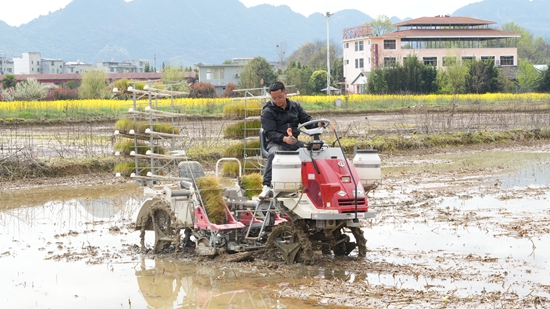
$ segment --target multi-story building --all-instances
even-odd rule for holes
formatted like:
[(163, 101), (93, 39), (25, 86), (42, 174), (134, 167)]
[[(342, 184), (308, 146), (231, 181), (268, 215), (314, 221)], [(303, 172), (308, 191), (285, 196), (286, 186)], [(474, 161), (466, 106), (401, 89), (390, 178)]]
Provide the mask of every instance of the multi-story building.
[(344, 73), (347, 93), (366, 93), (366, 85), (369, 74), (373, 69), (398, 63), (402, 64), (406, 57), (414, 55), (426, 65), (432, 65), (443, 70), (448, 64), (466, 60), (493, 60), (496, 65), (501, 67), (510, 66), (517, 66), (517, 40), (521, 35), (496, 29), (490, 28), (495, 22), (463, 17), (437, 16), (435, 17), (424, 17), (403, 22), (392, 25), (396, 31), (380, 36), (372, 36), (371, 28), (367, 25), (345, 29), (343, 39)]
[(0, 75), (7, 74), (13, 74), (14, 66), (13, 61), (5, 57), (4, 54), (0, 54)]
[(84, 63), (79, 60), (75, 62), (66, 62), (64, 63), (63, 74), (81, 74), (87, 71), (94, 69), (96, 69), (92, 64), (88, 64)]
[(59, 59), (49, 59), (43, 58), (41, 61), (41, 73), (44, 74), (62, 74), (64, 71), (64, 61)]
[(134, 60), (130, 61), (117, 62), (109, 61), (100, 62), (96, 63), (96, 68), (107, 73), (141, 73), (145, 72), (145, 68), (149, 61), (143, 60)]
[(41, 70), (41, 54), (38, 52), (24, 52), (21, 57), (13, 57), (14, 66), (14, 70), (13, 74), (38, 74), (42, 73)]
[(253, 60), (250, 58), (235, 58), (232, 63), (228, 64), (220, 64), (214, 65), (208, 64), (208, 65), (200, 63), (195, 65), (199, 71), (199, 81), (211, 83), (216, 89), (217, 96), (220, 96), (225, 89), (228, 83), (238, 84), (240, 80), (240, 75), (248, 61)]

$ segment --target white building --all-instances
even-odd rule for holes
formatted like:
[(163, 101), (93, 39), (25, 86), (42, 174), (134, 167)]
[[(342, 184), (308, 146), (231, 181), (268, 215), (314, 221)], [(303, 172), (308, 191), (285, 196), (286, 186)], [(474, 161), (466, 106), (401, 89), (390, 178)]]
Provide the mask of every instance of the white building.
[(41, 74), (41, 53), (37, 52), (24, 52), (21, 57), (13, 57), (14, 66), (14, 70), (13, 74)]

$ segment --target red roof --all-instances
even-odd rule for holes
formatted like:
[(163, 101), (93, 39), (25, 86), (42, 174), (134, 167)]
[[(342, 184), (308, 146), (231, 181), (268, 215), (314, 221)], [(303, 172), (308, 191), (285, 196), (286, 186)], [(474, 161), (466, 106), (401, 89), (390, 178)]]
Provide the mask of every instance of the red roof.
[(488, 28), (482, 29), (416, 29), (397, 31), (380, 36), (382, 38), (520, 38), (519, 34)]
[(484, 20), (476, 19), (468, 17), (453, 17), (444, 15), (446, 16), (424, 17), (405, 21), (391, 25), (394, 27), (400, 27), (423, 26), (448, 26), (452, 25), (461, 26), (478, 26), (485, 25), (496, 24), (496, 22)]

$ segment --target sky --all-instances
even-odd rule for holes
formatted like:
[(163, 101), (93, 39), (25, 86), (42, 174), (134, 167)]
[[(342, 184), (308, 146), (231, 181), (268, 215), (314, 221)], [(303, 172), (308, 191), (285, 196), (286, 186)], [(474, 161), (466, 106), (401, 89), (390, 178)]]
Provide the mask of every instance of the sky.
[[(247, 7), (249, 7), (265, 3), (277, 6), (280, 5), (287, 5), (295, 12), (308, 16), (313, 13), (317, 12), (325, 14), (327, 11), (332, 13), (347, 9), (356, 9), (374, 18), (380, 15), (395, 16), (401, 19), (408, 17), (415, 18), (426, 16), (431, 16), (451, 14), (459, 8), (471, 3), (480, 2), (481, 0), (387, 0), (378, 1), (358, 0), (238, 0)], [(22, 24), (27, 23), (38, 17), (59, 10), (65, 6), (73, 0), (2, 0), (0, 7), (0, 19), (11, 26), (19, 26)]]

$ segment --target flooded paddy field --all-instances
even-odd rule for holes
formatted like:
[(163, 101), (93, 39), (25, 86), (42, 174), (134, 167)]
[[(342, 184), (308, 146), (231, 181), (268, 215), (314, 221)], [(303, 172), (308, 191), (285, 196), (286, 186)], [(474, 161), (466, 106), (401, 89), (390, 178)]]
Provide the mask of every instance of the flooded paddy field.
[[(223, 260), (195, 256), (191, 249), (182, 252), (153, 255), (139, 250), (139, 231), (134, 231), (134, 221), (143, 199), (142, 188), (131, 182), (111, 180), (110, 175), (97, 175), (87, 180), (48, 181), (35, 185), (18, 182), (3, 186), (0, 195), (0, 266), (2, 270), (0, 304), (5, 308), (372, 308), (550, 308), (550, 145), (537, 143), (526, 146), (463, 148), (402, 154), (381, 154), (384, 178), (381, 187), (369, 194), (370, 205), (377, 213), (376, 218), (362, 221), (368, 249), (366, 258), (357, 258), (357, 251), (344, 258), (315, 254), (314, 265), (286, 264), (282, 261), (270, 261), (258, 250), (253, 261), (232, 263)], [(148, 233), (146, 241), (151, 248), (154, 236)]]

